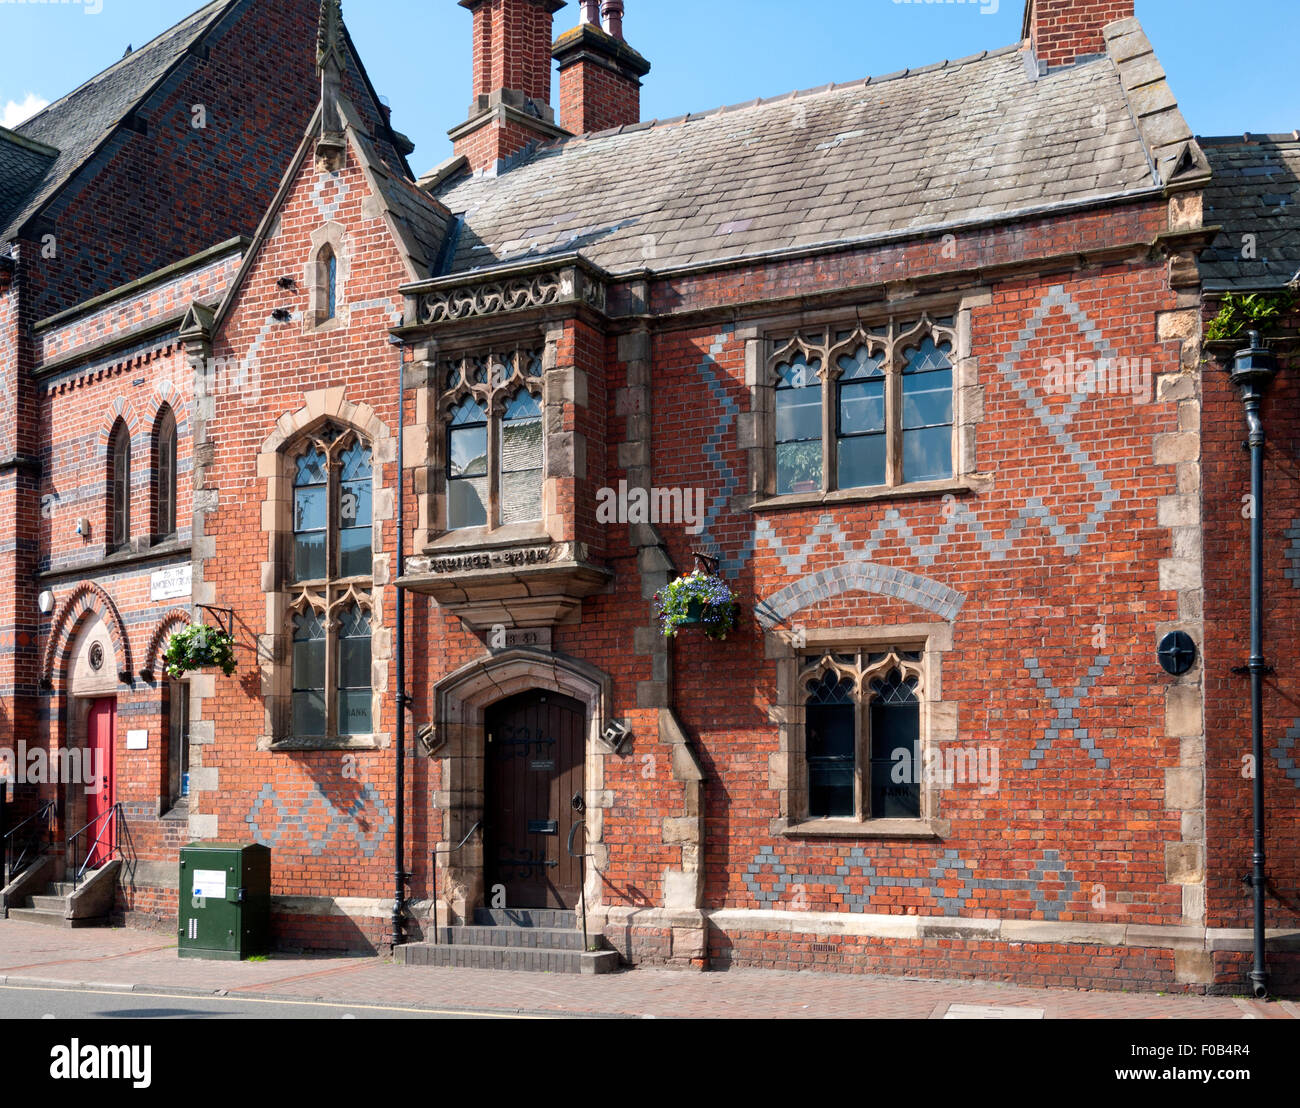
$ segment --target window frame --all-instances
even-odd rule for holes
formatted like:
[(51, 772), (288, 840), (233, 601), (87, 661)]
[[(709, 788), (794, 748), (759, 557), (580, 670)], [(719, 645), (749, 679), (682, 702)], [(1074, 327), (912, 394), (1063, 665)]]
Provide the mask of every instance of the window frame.
[[(814, 492), (824, 495), (846, 492), (868, 493), (894, 490), (935, 481), (951, 481), (960, 477), (960, 454), (958, 440), (958, 332), (956, 316), (942, 316), (929, 312), (895, 313), (874, 324), (857, 321), (840, 329), (832, 323), (818, 328), (801, 328), (783, 342), (780, 336), (768, 339), (771, 348), (767, 361), (768, 382), (775, 392), (792, 391), (782, 387), (782, 368), (802, 357), (819, 383), (821, 410), (821, 481), (818, 490), (778, 490), (778, 466), (773, 464), (767, 493), (775, 497)], [(904, 471), (904, 400), (907, 369), (906, 350), (919, 345), (927, 336), (947, 345), (951, 378), (949, 474), (909, 481)], [(839, 459), (842, 439), (859, 436), (842, 434), (841, 384), (846, 381), (840, 360), (865, 347), (871, 357), (879, 350), (884, 354), (879, 367), (884, 377), (885, 480), (871, 485), (839, 486)], [(775, 453), (781, 444), (774, 417), (772, 439)], [(774, 396), (773, 411), (779, 410)]]
[[(877, 626), (849, 626), (823, 629), (803, 628), (796, 634), (786, 629), (769, 630), (767, 652), (777, 663), (776, 716), (779, 748), (769, 765), (769, 785), (777, 797), (778, 813), (772, 824), (773, 832), (791, 838), (940, 839), (950, 833), (950, 823), (940, 812), (941, 784), (923, 773), (925, 764), (939, 753), (939, 745), (957, 739), (957, 705), (942, 699), (942, 659), (953, 647), (953, 627), (945, 621)], [(919, 652), (920, 661), (908, 663), (920, 673), (915, 690), (918, 701), (918, 739), (921, 774), (918, 817), (874, 817), (860, 807), (856, 793), (853, 816), (810, 816), (805, 705), (809, 655), (898, 653), (904, 651)], [(870, 787), (864, 759), (869, 763), (869, 731), (861, 725), (855, 705), (855, 778)]]
[[(805, 742), (803, 752), (807, 820), (853, 820), (859, 823), (889, 819), (921, 819), (921, 782), (915, 781), (918, 812), (914, 817), (877, 815), (873, 812), (870, 800), (874, 786), (873, 759), (872, 707), (879, 698), (870, 685), (898, 670), (905, 684), (910, 681), (917, 712), (918, 736), (914, 769), (919, 775), (922, 755), (920, 725), (925, 692), (924, 647), (894, 646), (877, 649), (855, 649), (817, 652), (799, 660), (798, 686), (806, 693), (810, 683), (829, 673), (835, 673), (840, 683), (848, 681), (853, 712), (853, 810), (848, 814), (813, 814), (811, 775), (813, 756), (808, 753), (808, 712), (810, 696), (805, 696), (803, 725)], [(844, 661), (847, 654), (853, 654), (853, 661)], [(883, 655), (872, 662), (869, 655)]]
[[(153, 542), (158, 543), (175, 539), (179, 533), (178, 494), (179, 487), (178, 468), (179, 437), (176, 416), (170, 405), (162, 405), (155, 422), (154, 445), (154, 483), (152, 500), (153, 514)], [(169, 453), (170, 465), (163, 464)]]
[[(852, 309), (830, 308), (770, 315), (738, 329), (737, 337), (745, 342), (745, 382), (749, 395), (749, 411), (741, 413), (737, 421), (738, 443), (748, 458), (749, 484), (742, 503), (749, 511), (760, 512), (836, 503), (938, 497), (951, 493), (962, 495), (987, 490), (993, 478), (977, 470), (976, 435), (983, 416), (983, 394), (978, 361), (972, 352), (972, 329), (975, 310), (991, 306), (991, 293), (982, 287), (962, 291), (930, 294)], [(841, 332), (883, 333), (892, 318), (897, 324), (946, 320), (954, 340), (949, 356), (953, 388), (951, 476), (947, 478), (840, 488), (826, 478), (838, 463), (839, 435), (838, 373), (828, 383), (819, 379), (823, 426), (820, 443), (832, 442), (832, 450), (823, 450), (823, 479), (818, 490), (777, 494), (777, 386), (781, 353), (794, 350), (798, 339), (807, 351), (851, 344), (834, 342)], [(900, 390), (893, 387), (902, 374), (886, 374), (889, 427), (896, 426), (901, 435)]]
[[(487, 352), (465, 353), (440, 359), (437, 364), (439, 447), (436, 470), (441, 496), (437, 530), (440, 534), (457, 538), (491, 537), (520, 530), (541, 532), (545, 528), (547, 463), (549, 455), (545, 350), (543, 344), (520, 344)], [(507, 407), (522, 389), (534, 397), (539, 413), (541, 455), (538, 470), (538, 513), (533, 519), (502, 521), (503, 452)], [(453, 414), (469, 398), (486, 411), (486, 444), (487, 472), (482, 477), (487, 489), (486, 522), (452, 527), (450, 495), (453, 481), (477, 480), (481, 478), (451, 477)]]
[[(288, 695), (287, 724), (288, 741), (327, 745), (363, 742), (372, 739), (376, 722), (374, 702), (375, 560), (376, 521), (374, 511), (376, 473), (374, 440), (362, 431), (332, 419), (292, 440), (283, 451), (288, 474), (290, 527), (285, 548), (284, 582), (291, 598), (286, 608), (285, 629)], [(343, 615), (354, 606), (363, 611), (370, 622), (371, 664), (371, 712), (369, 732), (339, 731), (339, 688)], [(341, 517), (343, 457), (355, 442), (370, 454), (370, 572), (344, 575), (341, 571), (343, 521)], [(298, 459), (311, 450), (321, 450), (325, 456), (324, 496), (326, 501), (324, 576), (300, 577), (297, 571), (297, 536), (317, 532), (316, 528), (300, 530), (295, 523), (298, 489), (318, 486), (297, 484)], [(323, 732), (301, 734), (296, 727), (295, 694), (316, 689), (297, 688), (295, 666), (296, 621), (309, 610), (314, 612), (324, 632)]]

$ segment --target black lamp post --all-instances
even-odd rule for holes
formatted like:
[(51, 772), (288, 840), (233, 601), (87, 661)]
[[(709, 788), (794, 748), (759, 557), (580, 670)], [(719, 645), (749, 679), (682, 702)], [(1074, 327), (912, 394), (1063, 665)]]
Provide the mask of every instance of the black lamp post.
[(1254, 818), (1252, 868), (1249, 881), (1253, 894), (1254, 961), (1250, 976), (1255, 996), (1263, 998), (1268, 992), (1268, 976), (1265, 964), (1265, 897), (1267, 881), (1265, 870), (1262, 696), (1262, 682), (1265, 674), (1272, 671), (1263, 658), (1263, 461), (1265, 437), (1262, 415), (1262, 400), (1278, 371), (1277, 359), (1261, 340), (1259, 332), (1250, 331), (1249, 346), (1236, 352), (1230, 374), (1231, 382), (1240, 392), (1246, 415), (1251, 466), (1250, 659), (1244, 670), (1250, 674), (1252, 750), (1254, 766), (1253, 791), (1253, 810)]

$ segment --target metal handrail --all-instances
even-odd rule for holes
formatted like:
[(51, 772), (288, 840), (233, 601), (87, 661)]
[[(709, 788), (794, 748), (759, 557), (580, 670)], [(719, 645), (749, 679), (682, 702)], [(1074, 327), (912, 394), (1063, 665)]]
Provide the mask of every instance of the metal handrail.
[(575, 836), (579, 829), (583, 829), (585, 845), (585, 818), (575, 822), (570, 830), (567, 843), (567, 849), (570, 856), (578, 858), (580, 866), (580, 902), (582, 922), (583, 944), (584, 951), (589, 951), (590, 947), (585, 899), (585, 859), (594, 856), (587, 853), (575, 853), (573, 846)]
[[(94, 841), (87, 849), (85, 861), (78, 864), (79, 850), (76, 841), (94, 825), (107, 818), (120, 816), (121, 803), (117, 802), (95, 817), (67, 839), (68, 844), (73, 847), (73, 864), (75, 870), (73, 884), (75, 890), (102, 840), (106, 828), (101, 828)], [(110, 855), (123, 855), (120, 848), (115, 842), (110, 849)]]
[(432, 901), (433, 919), (433, 940), (434, 944), (439, 944), (438, 907), (438, 878), (437, 855), (442, 854), (451, 855), (462, 849), (471, 836), (481, 827), (482, 820), (477, 820), (466, 833), (456, 846), (442, 850), (435, 849), (431, 851), (432, 863), (431, 867), (432, 873), (433, 897)]
[(30, 815), (3, 834), (4, 848), (3, 854), (4, 868), (4, 884), (8, 883), (26, 860), (31, 843), (25, 843), (16, 860), (12, 858), (17, 833), (27, 825), (39, 819), (45, 820), (47, 833), (52, 833), (58, 801), (50, 800), (43, 803)]

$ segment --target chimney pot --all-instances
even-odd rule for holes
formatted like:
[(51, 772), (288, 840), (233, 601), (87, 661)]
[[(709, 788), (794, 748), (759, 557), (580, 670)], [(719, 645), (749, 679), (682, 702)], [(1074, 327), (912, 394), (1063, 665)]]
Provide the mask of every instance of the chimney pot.
[(580, 22), (583, 24), (593, 24), (598, 27), (601, 25), (600, 12), (599, 12), (601, 0), (583, 0), (582, 5), (582, 9)]
[(623, 22), (625, 10), (624, 0), (603, 0), (602, 8), (605, 24), (605, 28), (612, 37), (620, 41), (624, 41)]

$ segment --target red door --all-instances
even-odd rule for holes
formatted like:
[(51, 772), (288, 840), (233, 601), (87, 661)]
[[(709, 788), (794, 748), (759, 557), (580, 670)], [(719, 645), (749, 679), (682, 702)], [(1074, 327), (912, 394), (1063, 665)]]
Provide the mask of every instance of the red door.
[(90, 709), (87, 727), (87, 748), (90, 753), (87, 779), (83, 784), (86, 790), (86, 821), (95, 821), (87, 830), (83, 848), (92, 852), (88, 868), (96, 868), (111, 859), (117, 831), (115, 818), (107, 814), (113, 806), (114, 784), (113, 764), (115, 735), (116, 702), (113, 697), (94, 700)]

